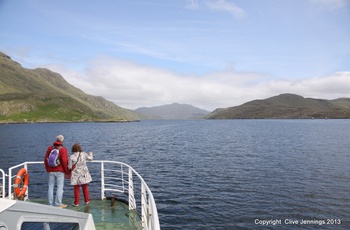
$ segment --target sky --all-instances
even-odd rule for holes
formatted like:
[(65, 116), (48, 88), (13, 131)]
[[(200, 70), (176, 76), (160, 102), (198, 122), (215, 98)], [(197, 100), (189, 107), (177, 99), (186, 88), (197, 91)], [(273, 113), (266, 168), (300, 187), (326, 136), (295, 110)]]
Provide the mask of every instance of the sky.
[(343, 97), (350, 98), (350, 0), (106, 0), (102, 1), (92, 0), (0, 0), (0, 50), (27, 69), (47, 68), (62, 75), (69, 83), (89, 94), (103, 97), (124, 108), (131, 109), (156, 106), (174, 103), (188, 104), (210, 111), (215, 109), (237, 106), (252, 100), (264, 99), (284, 93), (291, 93), (311, 98), (332, 99)]

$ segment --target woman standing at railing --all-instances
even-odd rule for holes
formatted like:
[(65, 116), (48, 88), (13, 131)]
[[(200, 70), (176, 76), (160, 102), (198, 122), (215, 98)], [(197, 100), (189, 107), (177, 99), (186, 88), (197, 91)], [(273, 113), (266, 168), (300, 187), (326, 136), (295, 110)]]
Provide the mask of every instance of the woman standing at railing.
[(80, 186), (81, 184), (84, 196), (84, 198), (85, 204), (88, 205), (90, 201), (89, 200), (88, 183), (92, 181), (92, 179), (85, 161), (92, 161), (93, 159), (93, 153), (91, 152), (87, 153), (82, 151), (81, 145), (77, 143), (72, 146), (72, 155), (71, 155), (68, 163), (68, 167), (73, 170), (72, 171), (71, 180), (71, 185), (74, 185), (74, 201), (73, 206), (79, 206), (80, 194)]

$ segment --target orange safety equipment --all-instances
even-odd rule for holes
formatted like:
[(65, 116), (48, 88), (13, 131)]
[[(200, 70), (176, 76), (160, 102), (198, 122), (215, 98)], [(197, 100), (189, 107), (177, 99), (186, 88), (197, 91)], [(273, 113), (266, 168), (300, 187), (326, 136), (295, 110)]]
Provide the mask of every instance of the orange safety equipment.
[[(26, 169), (25, 168), (21, 168), (16, 177), (14, 180), (14, 186), (13, 184), (14, 190), (16, 197), (20, 198), (24, 196), (27, 190), (29, 182), (29, 176)], [(23, 186), (22, 188), (20, 187), (22, 182), (23, 182)]]

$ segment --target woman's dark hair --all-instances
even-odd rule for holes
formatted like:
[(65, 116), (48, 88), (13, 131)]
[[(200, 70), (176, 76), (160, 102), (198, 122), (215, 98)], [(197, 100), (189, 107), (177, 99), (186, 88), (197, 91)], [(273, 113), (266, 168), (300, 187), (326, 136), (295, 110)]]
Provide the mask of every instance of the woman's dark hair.
[(81, 152), (82, 150), (82, 149), (79, 143), (75, 143), (72, 147), (72, 152)]

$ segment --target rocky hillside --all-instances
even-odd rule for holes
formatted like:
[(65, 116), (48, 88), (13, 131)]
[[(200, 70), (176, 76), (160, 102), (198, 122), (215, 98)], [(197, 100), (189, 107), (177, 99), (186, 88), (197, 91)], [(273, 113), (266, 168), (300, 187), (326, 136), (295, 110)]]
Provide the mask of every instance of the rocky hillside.
[(0, 123), (33, 122), (71, 122), (94, 121), (127, 121), (141, 119), (140, 115), (133, 111), (122, 108), (107, 100), (101, 97), (88, 95), (79, 89), (70, 84), (59, 74), (43, 68), (33, 69), (28, 69), (24, 68), (18, 63), (13, 61), (10, 57), (0, 51)]
[(305, 98), (301, 96), (293, 94), (282, 94), (263, 100), (256, 100), (237, 106), (224, 109), (217, 109), (205, 117), (208, 119), (264, 119), (268, 118), (295, 119), (299, 118), (304, 119), (308, 119), (313, 118), (318, 119), (331, 118), (329, 119), (346, 118), (350, 118), (350, 98), (342, 98), (334, 100), (317, 99), (309, 98)]
[(135, 111), (139, 113), (145, 114), (150, 116), (154, 119), (200, 119), (206, 116), (209, 112), (205, 110), (197, 108), (191, 105), (186, 104), (182, 104), (175, 103), (171, 104), (153, 107), (144, 107), (136, 109)]

